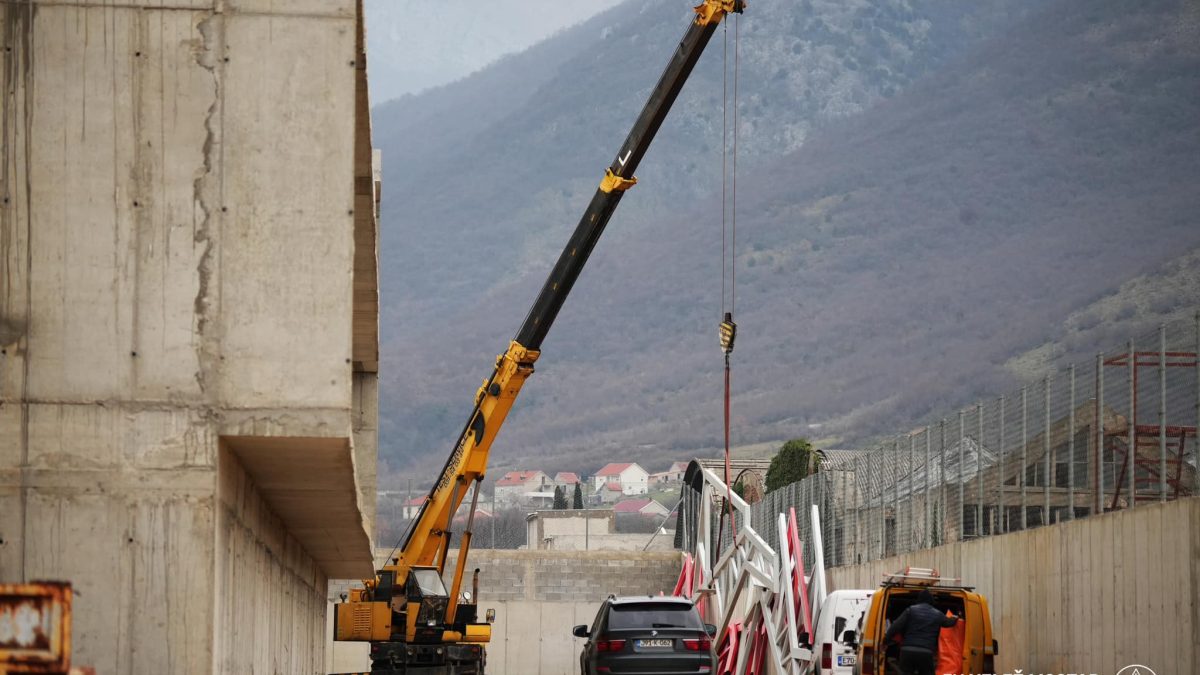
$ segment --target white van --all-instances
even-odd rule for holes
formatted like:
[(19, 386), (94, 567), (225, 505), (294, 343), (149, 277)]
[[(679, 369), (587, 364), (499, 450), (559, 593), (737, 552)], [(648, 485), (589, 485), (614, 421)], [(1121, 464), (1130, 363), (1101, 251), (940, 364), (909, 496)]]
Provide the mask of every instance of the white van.
[(856, 662), (857, 635), (861, 621), (870, 606), (871, 598), (875, 591), (869, 590), (837, 590), (830, 593), (821, 605), (814, 629), (814, 633), (809, 642), (813, 651), (814, 661), (809, 672), (815, 675), (852, 675)]

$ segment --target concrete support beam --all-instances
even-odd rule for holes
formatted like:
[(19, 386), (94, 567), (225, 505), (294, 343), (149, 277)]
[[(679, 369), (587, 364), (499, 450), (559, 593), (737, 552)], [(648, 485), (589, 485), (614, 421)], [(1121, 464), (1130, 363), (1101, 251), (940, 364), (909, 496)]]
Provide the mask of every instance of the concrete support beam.
[[(105, 672), (322, 672), (327, 584), (329, 577), (370, 575), (377, 418), (377, 307), (376, 260), (378, 169), (372, 166), (359, 4), (354, 0), (130, 0), (113, 4), (86, 0), (0, 1), (3, 179), (0, 213), (0, 582), (48, 578), (70, 580), (76, 587), (74, 662)], [(362, 176), (370, 208), (359, 208)]]

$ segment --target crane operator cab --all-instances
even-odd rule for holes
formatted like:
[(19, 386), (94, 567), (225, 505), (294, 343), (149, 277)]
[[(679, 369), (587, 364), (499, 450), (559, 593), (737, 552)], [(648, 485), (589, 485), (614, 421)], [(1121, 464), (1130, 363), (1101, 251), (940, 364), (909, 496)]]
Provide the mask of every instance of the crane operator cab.
[(392, 602), (393, 612), (399, 613), (400, 625), (405, 626), (409, 642), (417, 643), (440, 642), (444, 628), (441, 624), (449, 603), (448, 592), (436, 568), (413, 567), (409, 572), (404, 595), (394, 596)]
[(488, 623), (479, 623), (475, 598), (470, 591), (461, 592), (452, 624), (446, 624), (450, 602), (449, 594), (437, 567), (415, 566), (410, 568), (403, 583), (396, 584), (396, 570), (379, 570), (376, 582), (363, 589), (351, 590), (357, 602), (344, 602), (336, 605), (335, 632), (341, 639), (371, 640), (370, 655), (373, 673), (452, 673), (456, 674), (481, 673), (485, 662), (483, 646), (489, 640), (494, 611), (488, 610)]

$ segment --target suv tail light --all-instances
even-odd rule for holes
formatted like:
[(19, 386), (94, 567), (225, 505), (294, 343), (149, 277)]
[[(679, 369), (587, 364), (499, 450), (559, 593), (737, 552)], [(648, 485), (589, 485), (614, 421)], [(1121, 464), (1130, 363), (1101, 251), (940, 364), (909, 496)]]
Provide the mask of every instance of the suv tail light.
[(861, 671), (862, 675), (875, 675), (875, 663), (873, 647), (865, 646), (862, 649), (862, 656)]
[(597, 652), (618, 652), (623, 650), (626, 640), (599, 640), (596, 644)]
[(821, 669), (832, 669), (832, 647), (831, 643), (823, 643), (821, 651)]
[(708, 638), (702, 638), (700, 639), (683, 639), (682, 642), (686, 650), (691, 651), (706, 651), (711, 649), (711, 640)]

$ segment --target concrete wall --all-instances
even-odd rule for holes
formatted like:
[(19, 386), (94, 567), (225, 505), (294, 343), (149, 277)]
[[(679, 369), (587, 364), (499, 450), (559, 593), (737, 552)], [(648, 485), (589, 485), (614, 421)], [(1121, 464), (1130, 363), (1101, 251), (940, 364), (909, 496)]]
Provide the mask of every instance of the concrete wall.
[(987, 596), (1000, 653), (996, 663), (997, 672), (1066, 673), (1113, 673), (1131, 663), (1146, 665), (1157, 673), (1200, 673), (1200, 496), (1162, 504), (1149, 505), (1053, 526), (945, 546), (861, 565), (830, 569), (828, 574), (834, 588), (867, 588), (877, 586), (882, 574), (909, 566), (938, 568), (944, 576), (959, 577)]
[[(499, 600), (562, 601), (598, 602), (610, 594), (622, 595), (655, 594), (672, 590), (678, 577), (681, 561), (679, 552), (492, 550), (471, 550), (463, 588), (469, 588), (470, 571), (480, 567), (480, 598), (482, 603)], [(452, 553), (447, 564), (447, 571), (453, 568), (455, 557)]]
[(370, 543), (358, 495), (375, 492), (356, 475), (355, 443), (374, 441), (374, 381), (354, 382), (352, 302), (355, 253), (356, 138), (363, 134), (356, 95), (355, 0), (183, 0), (176, 2), (0, 1), (0, 34), (4, 35), (0, 229), (0, 580), (63, 579), (75, 584), (73, 660), (103, 673), (321, 672), (323, 664), (324, 583), (327, 575), (370, 573)]
[[(478, 549), (471, 551), (462, 588), (469, 590), (472, 569), (480, 568), (479, 611), (496, 608), (497, 616), (488, 650), (488, 674), (493, 675), (569, 675), (578, 672), (578, 655), (583, 643), (570, 634), (574, 624), (591, 624), (601, 601), (609, 595), (656, 595), (671, 592), (681, 570), (681, 555), (677, 552), (563, 551), (498, 550)], [(370, 669), (365, 645), (339, 644), (329, 650), (328, 673), (353, 672)], [(450, 555), (445, 576), (448, 588), (456, 556)], [(390, 551), (380, 550), (377, 562), (381, 564)], [(331, 603), (342, 590), (340, 586), (330, 592)]]
[(615, 527), (615, 515), (611, 509), (592, 509), (590, 510), (539, 510), (526, 516), (526, 548), (533, 549), (575, 550), (593, 549), (597, 550), (607, 548), (601, 545), (601, 537), (614, 533)]
[(640, 552), (644, 550), (657, 552), (674, 550), (674, 533), (669, 531), (664, 534), (629, 533), (594, 535), (560, 535), (549, 541), (543, 541), (542, 549), (558, 551), (619, 551)]
[[(216, 575), (220, 614), (216, 618), (216, 673), (323, 673), (324, 654), (306, 646), (324, 643), (327, 578), (262, 498), (252, 481), (231, 451), (222, 447), (220, 458), (216, 541), (218, 550)], [(168, 617), (183, 624), (183, 617)]]
[(475, 567), (481, 568), (480, 609), (494, 608), (498, 611), (492, 641), (488, 649), (488, 672), (497, 675), (533, 675), (570, 674), (578, 672), (578, 658), (581, 642), (570, 634), (575, 624), (590, 624), (602, 600), (609, 595), (654, 595), (672, 590), (680, 570), (681, 560), (679, 552), (564, 551), (525, 551), (479, 550), (471, 552), (468, 573)]

